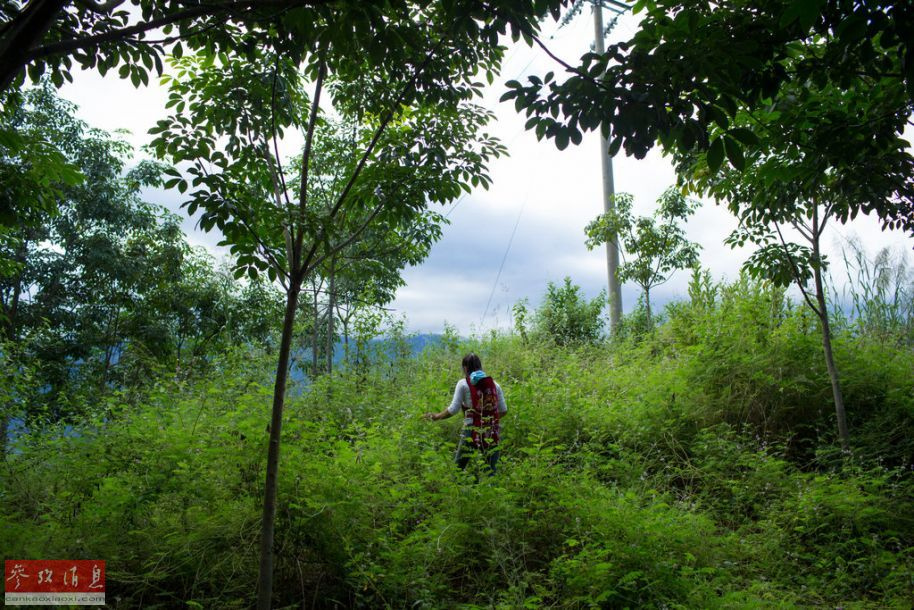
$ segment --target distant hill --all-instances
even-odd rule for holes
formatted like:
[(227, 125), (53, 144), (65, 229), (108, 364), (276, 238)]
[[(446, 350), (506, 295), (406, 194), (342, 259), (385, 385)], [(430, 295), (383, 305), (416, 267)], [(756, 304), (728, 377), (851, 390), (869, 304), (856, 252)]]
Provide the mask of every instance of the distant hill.
[[(411, 353), (414, 356), (420, 353), (427, 347), (441, 342), (441, 334), (424, 333), (408, 336), (407, 341), (410, 347)], [(343, 341), (338, 341), (334, 347), (334, 365), (336, 366), (343, 362), (345, 351)], [(310, 350), (306, 349), (293, 352), (293, 360), (299, 362), (308, 362), (311, 357)], [(291, 377), (293, 381), (301, 382), (306, 380), (306, 376), (301, 368), (293, 365), (291, 372)], [(369, 341), (372, 346), (385, 343), (387, 338), (380, 338)], [(350, 341), (350, 349), (354, 349), (354, 344)], [(387, 354), (392, 355), (389, 349)]]
[(407, 338), (410, 344), (414, 355), (419, 353), (428, 346), (437, 344), (441, 342), (441, 334), (420, 334)]

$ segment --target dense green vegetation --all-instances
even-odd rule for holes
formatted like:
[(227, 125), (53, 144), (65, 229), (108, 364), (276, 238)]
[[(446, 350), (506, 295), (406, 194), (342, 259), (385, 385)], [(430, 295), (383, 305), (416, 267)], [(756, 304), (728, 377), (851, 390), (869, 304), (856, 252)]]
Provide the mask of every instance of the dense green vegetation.
[[(718, 2), (582, 0), (219, 0), (215, 2), (0, 0), (0, 553), (5, 558), (105, 558), (109, 606), (131, 608), (410, 607), (509, 608), (910, 607), (914, 588), (914, 284), (905, 262), (884, 249), (871, 262), (860, 244), (845, 253), (849, 292), (836, 294), (836, 264), (821, 252), (825, 228), (870, 213), (885, 226), (914, 234), (914, 156), (904, 134), (914, 112), (914, 11), (909, 3), (880, 0), (727, 0)], [(402, 269), (423, 262), (448, 219), (433, 208), (490, 185), (489, 163), (508, 149), (484, 130), (494, 113), (476, 103), (500, 71), (508, 39), (541, 47), (564, 71), (508, 82), (503, 99), (527, 114), (526, 128), (564, 148), (599, 128), (607, 152), (643, 157), (656, 145), (673, 158), (678, 178), (652, 216), (633, 217), (630, 198), (607, 194), (609, 210), (588, 226), (589, 245), (619, 242), (628, 258), (609, 283), (633, 280), (644, 291), (639, 307), (604, 333), (605, 294), (588, 301), (571, 279), (548, 285), (541, 305), (516, 304), (513, 333), (461, 338), (448, 326), (440, 341), (414, 355), (402, 320), (388, 320), (383, 308), (403, 284)], [(420, 416), (445, 404), (468, 351), (476, 351), (508, 396), (499, 473), (481, 480), (452, 463), (457, 424), (432, 425)], [(157, 158), (135, 164), (124, 140), (85, 125), (54, 91), (73, 80), (74, 65), (146, 86), (155, 74), (170, 91), (147, 151)], [(740, 221), (725, 244), (755, 246), (738, 281), (723, 285), (694, 268), (687, 300), (652, 309), (651, 289), (698, 260), (682, 226), (700, 193), (715, 198)], [(544, 18), (569, 21), (587, 3), (642, 15), (633, 35), (567, 64), (539, 36)], [(178, 190), (184, 210), (231, 252), (221, 263), (188, 244), (175, 215), (143, 199), (148, 186)], [(282, 157), (279, 140), (295, 132), (303, 139), (299, 154)]]
[[(899, 324), (889, 336), (865, 332), (863, 321), (845, 321), (835, 335), (835, 352), (843, 377), (854, 452), (849, 457), (838, 450), (831, 397), (814, 314), (784, 298), (783, 291), (747, 280), (718, 286), (696, 273), (689, 300), (667, 307), (664, 323), (651, 334), (613, 343), (555, 345), (544, 336), (526, 342), (518, 335), (488, 335), (464, 341), (451, 334), (416, 357), (392, 357), (402, 336), (376, 348), (370, 367), (338, 371), (292, 393), (288, 408), (280, 476), (276, 539), (276, 601), (284, 607), (801, 607), (806, 606), (907, 607), (914, 594), (914, 380), (910, 336)], [(114, 394), (70, 435), (53, 426), (22, 437), (9, 457), (0, 498), (4, 556), (106, 556), (110, 596), (126, 607), (247, 607), (255, 584), (265, 433), (270, 401), (272, 355), (252, 347), (227, 352), (206, 375), (180, 379), (164, 373), (141, 392)], [(478, 350), (487, 369), (504, 386), (509, 406), (499, 475), (478, 485), (452, 465), (455, 427), (421, 421), (421, 412), (448, 401), (463, 353)]]

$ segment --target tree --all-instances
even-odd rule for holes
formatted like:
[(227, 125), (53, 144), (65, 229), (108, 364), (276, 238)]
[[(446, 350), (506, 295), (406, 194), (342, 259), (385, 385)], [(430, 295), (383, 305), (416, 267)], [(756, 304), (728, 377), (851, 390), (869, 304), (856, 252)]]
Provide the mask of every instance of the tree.
[(135, 303), (133, 315), (125, 318), (125, 331), (132, 337), (141, 337), (153, 331), (166, 340), (158, 355), (159, 361), (174, 366), (176, 373), (183, 371), (199, 373), (205, 371), (212, 355), (222, 353), (231, 346), (248, 343), (258, 345), (268, 341), (281, 318), (282, 300), (278, 291), (263, 278), (238, 280), (233, 277), (230, 269), (218, 268), (212, 257), (202, 248), (191, 248), (185, 245), (182, 249), (179, 264), (169, 276), (163, 277)]
[[(23, 134), (24, 147), (5, 157), (5, 170), (12, 176), (5, 206), (9, 216), (24, 221), (5, 229), (6, 243), (0, 247), (0, 258), (14, 262), (14, 270), (0, 279), (0, 291), (6, 338), (17, 343), (23, 334), (29, 335), (29, 345), (22, 350), (37, 360), (48, 387), (45, 398), (50, 405), (73, 378), (86, 379), (99, 363), (98, 387), (103, 387), (112, 356), (124, 334), (117, 321), (133, 299), (151, 288), (155, 270), (166, 268), (180, 247), (176, 221), (163, 216), (160, 209), (141, 203), (137, 193), (142, 186), (157, 181), (158, 169), (145, 163), (122, 176), (129, 147), (105, 133), (90, 128), (73, 117), (74, 107), (56, 97), (50, 86), (28, 90), (0, 129)], [(36, 157), (53, 159), (52, 164), (67, 173), (33, 176), (30, 160)], [(70, 414), (58, 411), (57, 418)], [(80, 374), (74, 374), (78, 362)]]
[[(912, 197), (911, 156), (901, 135), (910, 117), (914, 95), (914, 56), (910, 44), (914, 30), (914, 8), (909, 3), (879, 2), (863, 4), (841, 1), (744, 0), (711, 4), (663, 0), (637, 2), (635, 10), (645, 12), (639, 31), (630, 40), (611, 45), (604, 54), (585, 53), (578, 68), (562, 62), (571, 77), (560, 83), (552, 72), (544, 78), (531, 77), (526, 85), (512, 81), (503, 99), (514, 99), (516, 107), (531, 117), (526, 125), (541, 137), (554, 138), (560, 149), (603, 123), (613, 130), (612, 154), (622, 150), (641, 159), (658, 141), (666, 153), (706, 158), (706, 171), (715, 173), (726, 158), (734, 169), (744, 170), (746, 154), (763, 144), (766, 138), (794, 132), (797, 118), (813, 117), (820, 129), (802, 144), (822, 161), (809, 175), (841, 174), (845, 187), (869, 193), (856, 209), (877, 214), (890, 227), (914, 230), (914, 205), (904, 210), (886, 202), (897, 196)], [(878, 188), (867, 186), (874, 177), (878, 175)]]
[[(573, 284), (570, 277), (565, 277), (563, 285), (557, 286), (552, 282), (547, 283), (547, 290), (542, 302), (535, 314), (533, 322), (536, 334), (560, 345), (594, 344), (599, 341), (605, 321), (601, 316), (606, 303), (605, 290), (593, 300), (587, 301), (581, 293), (580, 287)], [(526, 314), (526, 305), (522, 302), (514, 306), (514, 312), (522, 337), (526, 334), (523, 324)]]
[[(328, 0), (225, 0), (205, 3), (134, 1), (135, 10), (126, 10), (124, 0), (97, 1), (93, 0), (33, 0), (29, 1), (5, 0), (0, 5), (3, 26), (0, 30), (0, 92), (21, 79), (23, 68), (28, 67), (28, 74), (34, 81), (47, 71), (57, 87), (70, 78), (74, 62), (85, 69), (98, 68), (102, 73), (119, 66), (121, 78), (130, 77), (135, 85), (147, 84), (149, 71), (153, 68), (162, 75), (162, 57), (167, 47), (182, 42), (192, 49), (208, 48), (217, 51), (229, 50), (235, 41), (234, 34), (241, 29), (260, 36), (292, 36), (293, 32), (270, 27), (292, 14), (306, 19), (314, 12), (336, 10), (344, 17), (364, 19), (373, 13), (372, 7), (360, 7), (358, 3), (332, 2)], [(152, 33), (159, 33), (155, 38), (146, 37)]]
[[(271, 310), (269, 298), (247, 312), (240, 307), (244, 292), (234, 279), (216, 273), (211, 258), (188, 247), (176, 216), (139, 199), (141, 186), (159, 183), (161, 168), (147, 161), (127, 170), (130, 147), (106, 133), (91, 128), (73, 117), (74, 106), (58, 98), (48, 85), (22, 93), (23, 105), (9, 110), (0, 130), (16, 130), (30, 144), (4, 159), (2, 169), (9, 179), (2, 203), (10, 216), (24, 221), (6, 228), (7, 243), (0, 246), (0, 258), (14, 262), (13, 270), (0, 278), (0, 310), (3, 314), (3, 335), (22, 360), (43, 377), (43, 390), (30, 403), (30, 418), (45, 409), (53, 420), (77, 415), (63, 397), (75, 394), (94, 396), (134, 380), (146, 380), (153, 365), (177, 367), (204, 362), (230, 334), (239, 341), (260, 339), (251, 324)], [(53, 173), (39, 177), (30, 162), (39, 156), (50, 157), (80, 181), (62, 180)]]
[[(284, 286), (286, 303), (274, 389), (265, 491), (258, 607), (269, 608), (272, 595), (272, 547), (281, 426), (293, 328), (303, 281), (357, 239), (371, 224), (394, 225), (418, 216), (428, 203), (443, 203), (478, 184), (489, 185), (485, 164), (504, 147), (477, 132), (491, 114), (468, 102), (482, 89), (473, 79), (481, 72), (492, 78), (503, 54), (497, 37), (510, 28), (515, 37), (532, 28), (542, 11), (561, 6), (561, 2), (540, 3), (537, 7), (504, 5), (494, 14), (478, 2), (366, 4), (369, 14), (350, 19), (333, 11), (296, 13), (281, 24), (295, 33), (293, 49), (282, 39), (261, 47), (241, 32), (233, 53), (206, 53), (176, 63), (170, 102), (176, 113), (155, 127), (157, 154), (189, 164), (190, 181), (178, 173), (168, 184), (184, 192), (193, 187), (186, 205), (191, 214), (201, 209), (200, 225), (205, 231), (218, 227), (236, 260), (236, 272), (254, 277), (264, 273)], [(339, 183), (322, 172), (338, 171), (312, 163), (317, 129), (321, 122), (321, 95), (329, 92), (335, 112), (358, 125), (355, 141), (359, 151)], [(276, 150), (276, 139), (287, 129), (301, 129), (305, 141), (298, 183), (290, 185)], [(315, 191), (327, 182), (333, 195), (328, 206), (315, 199)], [(299, 71), (301, 66), (312, 85), (307, 93)]]
[[(309, 279), (311, 298), (308, 314), (314, 318), (310, 327), (312, 358), (311, 373), (332, 372), (334, 348), (337, 338), (336, 321), (343, 326), (343, 339), (348, 344), (349, 323), (360, 307), (381, 307), (394, 299), (397, 288), (403, 285), (401, 270), (408, 265), (420, 263), (427, 255), (432, 245), (441, 236), (441, 225), (447, 221), (442, 215), (432, 210), (425, 210), (395, 222), (371, 223), (346, 247), (323, 263)], [(316, 183), (311, 199), (313, 206), (328, 208), (332, 205), (332, 197), (342, 186), (359, 153), (356, 139), (358, 125), (326, 120), (316, 127), (310, 163), (321, 169), (322, 180)], [(350, 212), (348, 220), (356, 227), (364, 223), (365, 215), (359, 218), (357, 212)], [(293, 157), (292, 167), (300, 167), (302, 157)], [(294, 173), (289, 182), (300, 183), (300, 174)], [(430, 132), (427, 138), (434, 139), (445, 137), (443, 133), (436, 135)], [(318, 367), (319, 355), (324, 361), (324, 367)]]
[(444, 216), (432, 210), (428, 210), (409, 222), (396, 226), (371, 227), (364, 232), (362, 238), (341, 253), (339, 274), (333, 292), (336, 317), (343, 326), (344, 347), (348, 350), (350, 322), (363, 307), (383, 307), (395, 298), (397, 289), (405, 284), (401, 272), (406, 266), (420, 264), (427, 256), (432, 246), (442, 234), (442, 226), (448, 222)]
[(633, 281), (641, 287), (644, 296), (648, 326), (652, 325), (650, 298), (650, 289), (666, 282), (676, 270), (695, 266), (698, 261), (698, 245), (687, 240), (679, 222), (684, 221), (695, 211), (698, 203), (688, 200), (677, 188), (671, 187), (664, 192), (657, 201), (658, 206), (653, 216), (634, 217), (632, 213), (632, 196), (624, 193), (617, 196), (615, 211), (599, 216), (586, 227), (588, 249), (592, 249), (603, 243), (611, 236), (619, 235), (622, 246), (623, 264), (618, 268), (620, 282)]
[[(715, 125), (710, 131), (714, 142), (707, 151), (677, 154), (679, 174), (687, 185), (725, 202), (740, 221), (740, 228), (727, 239), (733, 246), (751, 242), (760, 247), (745, 263), (750, 272), (784, 286), (795, 282), (801, 290), (805, 301), (820, 320), (824, 354), (832, 388), (840, 441), (846, 451), (850, 445), (838, 370), (833, 357), (823, 272), (827, 263), (821, 252), (821, 239), (828, 222), (844, 223), (861, 213), (878, 215), (884, 226), (914, 230), (914, 162), (907, 143), (900, 135), (912, 109), (903, 81), (894, 77), (877, 78), (866, 72), (846, 75), (840, 84), (811, 76), (805, 81), (784, 84), (769, 106), (737, 112), (727, 129)], [(817, 40), (793, 46), (793, 56), (784, 62), (785, 71), (801, 73), (801, 67), (816, 59), (823, 59), (823, 45)], [(732, 134), (753, 144), (745, 153), (734, 145)], [(725, 152), (734, 168), (718, 170)], [(799, 244), (781, 229), (790, 226), (799, 237)], [(804, 285), (812, 279), (815, 293), (810, 297)]]
[[(0, 211), (0, 278), (13, 278), (22, 271), (30, 233), (39, 232), (46, 218), (56, 212), (57, 204), (65, 189), (79, 184), (84, 178), (70, 159), (84, 132), (84, 126), (72, 118), (72, 109), (53, 96), (48, 83), (16, 97), (0, 108)], [(3, 307), (0, 311), (0, 324), (4, 328), (3, 336), (8, 339), (14, 338), (18, 303), (22, 293), (3, 295)]]
[[(914, 232), (914, 158), (901, 134), (910, 120), (914, 90), (914, 7), (909, 3), (880, 2), (755, 0), (699, 4), (666, 0), (641, 2), (635, 7), (646, 11), (638, 33), (631, 40), (611, 46), (604, 55), (585, 54), (579, 67), (565, 66), (573, 75), (562, 83), (534, 77), (527, 86), (512, 82), (505, 97), (532, 116), (527, 125), (541, 137), (555, 137), (558, 145), (605, 121), (614, 128), (611, 149), (642, 157), (657, 142), (677, 159), (684, 184), (726, 201), (743, 223), (743, 231), (729, 240), (735, 244), (751, 240), (763, 246), (748, 265), (758, 274), (803, 285), (808, 277), (820, 284), (824, 263), (817, 243), (830, 218), (842, 223), (862, 212), (875, 214), (885, 227)], [(830, 354), (830, 335), (824, 299), (804, 297), (822, 321), (823, 345), (831, 379), (842, 446), (848, 447), (848, 438), (836, 368)], [(801, 246), (771, 234), (784, 224), (795, 226), (808, 245)], [(725, 157), (732, 169), (718, 178)]]
[[(740, 112), (757, 110), (795, 97), (796, 85), (811, 82), (821, 89), (828, 85), (840, 91), (867, 91), (897, 85), (903, 94), (895, 101), (897, 111), (909, 107), (914, 96), (914, 53), (911, 46), (914, 30), (914, 6), (885, 0), (862, 4), (845, 0), (796, 2), (788, 0), (736, 0), (713, 3), (672, 0), (645, 0), (634, 4), (634, 13), (644, 13), (638, 32), (629, 40), (608, 46), (605, 53), (586, 53), (575, 67), (555, 56), (570, 77), (560, 82), (551, 71), (545, 78), (531, 76), (527, 85), (512, 80), (503, 100), (513, 99), (517, 108), (531, 117), (527, 124), (540, 137), (554, 138), (559, 149), (579, 140), (581, 131), (612, 128), (611, 154), (621, 149), (641, 159), (658, 141), (667, 153), (716, 150), (712, 158), (724, 158), (738, 165), (743, 146), (752, 148), (764, 134), (754, 125), (730, 131), (730, 121)], [(846, 132), (837, 129), (831, 142), (840, 151), (857, 139), (865, 126), (854, 122)], [(547, 46), (532, 33), (528, 36), (548, 52)], [(858, 116), (866, 116), (868, 107), (864, 99)], [(790, 129), (788, 121), (779, 119), (776, 126)]]
[[(103, 74), (117, 67), (120, 78), (130, 78), (134, 85), (147, 84), (152, 69), (161, 77), (163, 70), (163, 57), (169, 49), (180, 56), (186, 46), (194, 52), (202, 50), (213, 53), (238, 51), (240, 36), (246, 49), (269, 45), (298, 56), (313, 43), (319, 29), (315, 25), (331, 20), (337, 21), (339, 35), (351, 40), (374, 41), (375, 49), (398, 44), (397, 40), (385, 37), (390, 30), (385, 20), (385, 11), (391, 8), (388, 3), (375, 0), (218, 0), (211, 2), (156, 2), (152, 0), (132, 0), (132, 11), (124, 7), (125, 0), (3, 0), (0, 4), (0, 94), (21, 83), (26, 72), (34, 82), (47, 73), (57, 87), (72, 79), (71, 71), (75, 63), (84, 69), (96, 68)], [(516, 38), (521, 28), (536, 31), (536, 19), (550, 10), (555, 15), (570, 0), (550, 0), (535, 5), (513, 2), (467, 2), (451, 4), (452, 16), (465, 35), (484, 34), (492, 46), (498, 45), (497, 33), (506, 33), (505, 25), (510, 24)], [(500, 14), (493, 28), (474, 26), (469, 19), (484, 21), (495, 11)], [(399, 8), (406, 10), (406, 3), (400, 3)]]

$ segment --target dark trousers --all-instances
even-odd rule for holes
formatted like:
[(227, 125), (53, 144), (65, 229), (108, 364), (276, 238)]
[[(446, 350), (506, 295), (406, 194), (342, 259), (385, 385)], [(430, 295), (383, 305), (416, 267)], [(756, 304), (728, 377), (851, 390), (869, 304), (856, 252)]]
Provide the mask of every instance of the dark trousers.
[[(472, 439), (471, 432), (468, 430), (462, 433), (460, 438), (455, 456), (455, 462), (462, 471), (470, 462), (480, 450), (476, 448)], [(496, 445), (487, 449), (481, 451), (481, 457), (485, 463), (487, 473), (491, 476), (495, 474), (497, 461), (500, 455), (500, 450)]]

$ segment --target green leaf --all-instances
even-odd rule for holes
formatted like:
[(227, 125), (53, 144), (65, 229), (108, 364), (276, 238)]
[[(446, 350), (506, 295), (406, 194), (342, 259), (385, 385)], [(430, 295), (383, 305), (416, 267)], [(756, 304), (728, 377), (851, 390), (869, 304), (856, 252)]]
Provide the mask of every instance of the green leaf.
[(836, 32), (841, 41), (847, 44), (851, 44), (860, 40), (866, 35), (867, 29), (867, 17), (864, 11), (860, 11), (853, 14), (848, 18), (841, 21), (836, 28)]
[(758, 137), (754, 132), (747, 128), (734, 128), (727, 133), (740, 142), (748, 146), (755, 146), (759, 145), (760, 141)]
[(708, 111), (711, 117), (721, 128), (726, 129), (729, 127), (729, 120), (725, 111), (722, 109), (714, 105), (708, 106)]
[(723, 160), (724, 150), (723, 143), (720, 136), (711, 143), (711, 144), (706, 154), (706, 159), (708, 167), (711, 173), (716, 173), (719, 169)]
[(563, 150), (568, 147), (569, 141), (569, 137), (567, 131), (563, 129), (555, 137), (555, 141), (556, 145), (559, 150)]
[(727, 157), (733, 167), (740, 171), (745, 170), (745, 159), (740, 144), (734, 139), (728, 136), (723, 138)]
[(780, 18), (780, 26), (785, 27), (795, 22), (805, 31), (810, 29), (821, 13), (825, 0), (792, 0)]
[(623, 138), (620, 136), (615, 136), (610, 145), (608, 151), (609, 155), (614, 157), (619, 151), (623, 142)]

